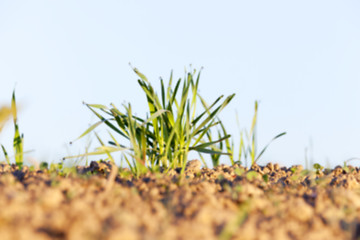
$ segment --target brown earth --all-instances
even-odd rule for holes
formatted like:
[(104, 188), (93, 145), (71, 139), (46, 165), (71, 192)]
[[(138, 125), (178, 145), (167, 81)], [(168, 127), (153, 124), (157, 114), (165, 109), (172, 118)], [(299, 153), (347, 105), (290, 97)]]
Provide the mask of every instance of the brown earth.
[(255, 165), (248, 169), (238, 165), (232, 166), (220, 166), (213, 169), (201, 168), (199, 163), (196, 159), (188, 164), (185, 174), (181, 175), (179, 169), (163, 173), (150, 173), (136, 180), (126, 169), (120, 171), (114, 164), (102, 162), (92, 162), (89, 167), (77, 167), (77, 174), (72, 173), (66, 176), (45, 170), (36, 170), (30, 171), (28, 166), (19, 171), (15, 165), (0, 164), (0, 239), (42, 239), (99, 239), (124, 240), (141, 239), (149, 240), (158, 239), (279, 239), (327, 239), (360, 239), (360, 176), (358, 167), (343, 167), (314, 171), (303, 170), (302, 166), (284, 167), (270, 163), (263, 167)]

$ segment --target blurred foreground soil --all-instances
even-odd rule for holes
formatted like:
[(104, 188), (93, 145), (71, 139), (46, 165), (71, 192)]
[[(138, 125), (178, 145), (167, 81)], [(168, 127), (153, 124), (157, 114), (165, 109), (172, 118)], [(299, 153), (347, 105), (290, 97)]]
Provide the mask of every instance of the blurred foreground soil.
[(0, 164), (0, 239), (7, 240), (35, 239), (39, 240), (56, 239), (69, 239), (73, 240), (92, 239), (124, 240), (141, 239), (147, 240), (196, 239), (249, 239), (315, 239), (360, 239), (360, 179), (359, 168), (350, 166), (314, 171), (303, 170), (302, 166), (284, 167), (270, 163), (265, 166), (254, 165), (249, 169), (239, 166), (219, 166), (214, 169), (200, 168), (200, 164), (196, 160), (189, 163), (184, 174), (180, 174), (179, 169), (163, 173), (150, 173), (138, 179), (132, 177), (129, 171), (125, 169), (120, 170), (110, 163), (100, 162), (92, 162), (89, 167), (77, 167), (77, 173), (70, 173), (65, 176), (46, 170), (30, 170), (26, 167), (19, 171), (15, 165)]

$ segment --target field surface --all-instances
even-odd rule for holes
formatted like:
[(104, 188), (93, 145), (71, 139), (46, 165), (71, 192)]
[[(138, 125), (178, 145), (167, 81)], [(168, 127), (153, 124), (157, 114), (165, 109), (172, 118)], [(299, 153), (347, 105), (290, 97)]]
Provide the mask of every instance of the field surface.
[(184, 173), (177, 169), (161, 173), (148, 173), (144, 176), (136, 178), (127, 169), (120, 169), (109, 162), (93, 162), (87, 167), (76, 167), (73, 172), (63, 173), (46, 169), (30, 169), (26, 166), (20, 170), (14, 165), (0, 164), (0, 236), (1, 240), (12, 239), (36, 239), (40, 240), (55, 239), (109, 239), (146, 240), (165, 239), (250, 239), (318, 239), (360, 239), (360, 176), (358, 167), (338, 167), (331, 169), (303, 170), (302, 166), (284, 167), (270, 163), (265, 166), (253, 165), (250, 169), (239, 165), (229, 166), (222, 165), (212, 169), (200, 168), (200, 162), (193, 160), (188, 163)]

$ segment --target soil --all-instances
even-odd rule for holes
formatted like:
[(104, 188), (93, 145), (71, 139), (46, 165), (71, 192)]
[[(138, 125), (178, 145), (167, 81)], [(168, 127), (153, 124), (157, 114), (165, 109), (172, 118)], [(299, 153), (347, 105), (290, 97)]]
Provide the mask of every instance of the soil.
[(265, 166), (254, 165), (249, 169), (239, 165), (231, 166), (222, 165), (213, 169), (201, 168), (198, 160), (193, 160), (187, 165), (184, 175), (178, 169), (163, 173), (149, 173), (140, 178), (136, 178), (126, 169), (119, 169), (110, 162), (93, 162), (87, 167), (77, 167), (75, 172), (64, 175), (46, 170), (30, 170), (25, 166), (21, 171), (14, 165), (0, 164), (0, 239), (41, 239), (104, 239), (113, 240), (124, 239), (128, 240), (137, 239), (151, 240), (160, 239), (209, 239), (275, 239), (279, 240), (286, 239), (360, 239), (360, 176), (358, 167), (338, 167), (331, 169), (309, 171), (303, 170), (302, 166), (284, 167), (270, 163)]

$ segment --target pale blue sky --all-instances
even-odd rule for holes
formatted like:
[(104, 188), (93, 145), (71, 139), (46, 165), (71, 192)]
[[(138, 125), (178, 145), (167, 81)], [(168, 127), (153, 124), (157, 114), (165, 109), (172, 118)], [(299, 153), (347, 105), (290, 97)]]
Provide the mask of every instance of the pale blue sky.
[[(108, 104), (112, 102), (120, 106), (125, 102), (131, 102), (137, 115), (143, 115), (147, 108), (144, 95), (137, 83), (137, 78), (129, 66), (129, 61), (148, 77), (155, 87), (159, 86), (159, 75), (166, 79), (173, 68), (175, 77), (183, 77), (184, 67), (191, 65), (196, 68), (204, 67), (200, 83), (201, 94), (210, 102), (222, 94), (236, 93), (236, 97), (220, 116), (231, 134), (238, 139), (235, 110), (239, 113), (241, 127), (249, 127), (253, 112), (254, 101), (259, 100), (258, 140), (260, 148), (278, 133), (286, 131), (287, 135), (273, 143), (261, 160), (260, 165), (270, 161), (287, 165), (304, 163), (305, 149), (312, 144), (314, 161), (334, 166), (351, 157), (360, 157), (360, 13), (360, 1), (305, 0), (301, 1), (122, 1), (77, 1), (73, 0), (51, 1), (30, 1), (0, 0), (0, 103), (9, 103), (15, 84), (18, 102), (22, 107), (19, 118), (20, 129), (25, 135), (25, 149), (35, 151), (26, 155), (39, 161), (56, 161), (67, 155), (66, 144), (81, 134), (88, 126), (96, 120), (82, 102)], [(1, 143), (10, 148), (13, 129), (10, 123), (0, 137)], [(68, 148), (72, 154), (80, 152), (85, 148), (85, 141), (80, 141)]]

